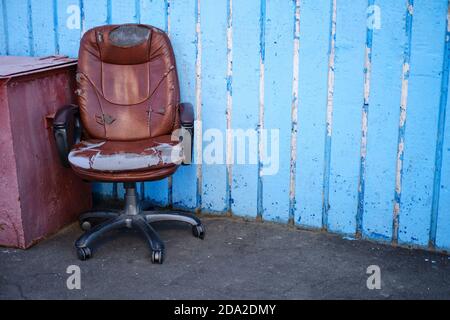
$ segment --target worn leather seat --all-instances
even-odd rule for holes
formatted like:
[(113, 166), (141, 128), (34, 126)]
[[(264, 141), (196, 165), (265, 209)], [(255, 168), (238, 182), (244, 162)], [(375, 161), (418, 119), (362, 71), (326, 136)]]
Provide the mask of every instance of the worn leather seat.
[(88, 180), (97, 179), (99, 174), (106, 179), (110, 173), (114, 173), (114, 179), (118, 181), (135, 181), (135, 177), (130, 179), (130, 173), (134, 175), (138, 174), (141, 179), (148, 181), (157, 180), (164, 176), (172, 174), (183, 161), (184, 157), (182, 146), (179, 142), (173, 141), (170, 135), (163, 136), (135, 141), (88, 140), (86, 140), (74, 146), (69, 154), (68, 159), (74, 171), (79, 175)]

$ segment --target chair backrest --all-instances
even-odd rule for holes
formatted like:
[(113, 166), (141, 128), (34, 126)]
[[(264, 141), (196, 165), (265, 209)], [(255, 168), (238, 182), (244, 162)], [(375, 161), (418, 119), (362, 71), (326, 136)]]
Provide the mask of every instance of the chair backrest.
[(124, 141), (138, 140), (170, 134), (179, 124), (178, 108), (179, 104), (179, 86), (174, 55), (170, 40), (164, 32), (152, 26), (136, 24), (114, 25), (97, 27), (86, 32), (81, 41), (79, 55), (77, 82), (78, 89), (77, 93), (81, 119), (84, 128), (89, 137), (98, 139)]

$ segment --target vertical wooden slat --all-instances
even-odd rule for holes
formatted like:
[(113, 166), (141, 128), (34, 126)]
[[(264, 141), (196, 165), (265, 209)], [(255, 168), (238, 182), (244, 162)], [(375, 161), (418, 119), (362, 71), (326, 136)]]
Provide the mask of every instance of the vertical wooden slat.
[[(202, 113), (204, 140), (203, 176), (202, 199), (202, 206), (205, 211), (223, 213), (226, 209), (226, 176), (225, 153), (226, 121), (225, 117), (227, 96), (227, 82), (226, 78), (227, 68), (227, 39), (226, 35), (227, 29), (227, 0), (221, 0), (219, 1), (202, 1), (202, 45), (203, 49), (202, 70), (202, 92), (208, 92), (202, 95), (203, 106)], [(215, 163), (206, 163), (207, 156), (212, 154), (215, 156), (219, 164)]]
[[(176, 1), (172, 1), (170, 13), (172, 23), (171, 32), (171, 38), (177, 63), (177, 67), (180, 84), (181, 101), (190, 103), (195, 105), (196, 66), (196, 0), (190, 0), (181, 2)], [(173, 197), (173, 206), (176, 208), (192, 210), (196, 208), (197, 204), (196, 169), (195, 164), (197, 155), (194, 151), (194, 165), (180, 167), (173, 177), (172, 191)], [(194, 137), (194, 150), (198, 146)], [(201, 135), (201, 132), (194, 133)]]
[(322, 211), (322, 229), (328, 229), (328, 219), (330, 192), (330, 179), (331, 157), (332, 122), (333, 109), (334, 105), (335, 75), (336, 40), (336, 30), (337, 8), (337, 0), (331, 0), (331, 12), (329, 40), (328, 65), (327, 86), (327, 97), (326, 120), (326, 133), (325, 137), (324, 160), (323, 192)]
[(59, 55), (60, 51), (59, 33), (59, 29), (58, 24), (59, 26), (58, 11), (58, 0), (53, 0), (52, 5), (53, 28), (54, 43), (55, 53), (55, 54)]
[(289, 198), (289, 224), (295, 225), (295, 194), (296, 178), (297, 146), (298, 124), (298, 105), (299, 83), (299, 70), (300, 30), (300, 0), (295, 0), (294, 12), (293, 13), (294, 17), (293, 40), (293, 70), (292, 91), (291, 114), (291, 138), (290, 145), (291, 149), (290, 156), (290, 175)]
[(59, 40), (60, 54), (65, 55), (72, 57), (77, 57), (78, 55), (79, 44), (81, 36), (81, 13), (80, 4), (78, 0), (61, 0), (57, 2), (58, 16), (58, 34)]
[(35, 53), (34, 42), (33, 21), (32, 4), (32, 0), (27, 0), (27, 23), (28, 37), (29, 55), (34, 57)]
[[(8, 53), (11, 55), (30, 55), (29, 31), (28, 24), (28, 1), (6, 0), (4, 4), (7, 10), (6, 22), (8, 25), (8, 36), (9, 40), (8, 47)], [(11, 37), (10, 31), (14, 30), (14, 35), (15, 36)]]
[(328, 226), (330, 230), (347, 234), (354, 234), (356, 230), (356, 218), (358, 203), (358, 190), (360, 155), (361, 127), (361, 91), (364, 86), (364, 59), (366, 32), (366, 17), (367, 1), (337, 1), (336, 48), (335, 81), (332, 140), (331, 149), (331, 164), (330, 168)]
[(227, 0), (227, 72), (226, 76), (227, 82), (227, 94), (226, 117), (226, 166), (226, 211), (231, 215), (232, 203), (232, 197), (231, 193), (232, 183), (232, 175), (233, 141), (233, 136), (231, 131), (232, 127), (233, 94), (233, 0)]
[[(361, 227), (362, 235), (368, 238), (385, 241), (391, 240), (392, 235), (392, 208), (394, 201), (393, 187), (395, 183), (396, 167), (396, 157), (398, 138), (398, 121), (400, 114), (398, 104), (401, 99), (402, 85), (402, 74), (403, 53), (408, 41), (405, 22), (406, 10), (405, 1), (394, 2), (387, 0), (376, 0), (375, 4), (380, 9), (381, 19), (379, 27), (373, 30), (372, 70), (370, 92), (370, 114), (368, 122), (367, 152), (365, 168), (365, 191), (363, 200), (365, 205), (360, 208), (362, 216)], [(374, 14), (371, 18), (376, 18), (376, 11), (370, 11)]]
[(435, 234), (431, 236), (432, 240), (434, 235), (434, 244), (438, 249), (450, 248), (450, 225), (448, 222), (450, 218), (450, 119), (448, 109), (450, 105), (449, 84), (450, 40), (450, 2), (449, 0), (447, 15), (447, 29), (445, 41), (445, 48), (441, 92), (441, 125), (438, 141), (438, 146), (437, 153), (440, 153), (440, 160), (437, 166), (441, 166), (439, 180), (435, 182), (435, 196), (437, 204), (437, 212), (435, 215)]
[(408, 0), (406, 3), (406, 10), (405, 29), (406, 41), (404, 49), (401, 81), (402, 81), (400, 105), (400, 111), (398, 135), (397, 158), (395, 184), (395, 196), (393, 214), (393, 219), (392, 242), (397, 245), (398, 241), (399, 227), (399, 217), (401, 196), (403, 172), (404, 146), (406, 115), (408, 99), (408, 92), (410, 69), (411, 48), (412, 36), (412, 29), (414, 5), (413, 0)]
[[(358, 205), (356, 219), (356, 233), (357, 237), (361, 237), (362, 229), (362, 222), (364, 210), (364, 201), (366, 181), (366, 171), (367, 143), (368, 127), (369, 107), (371, 88), (372, 61), (373, 43), (373, 25), (370, 24), (369, 14), (367, 14), (366, 27), (366, 34), (364, 70), (364, 81), (363, 100), (362, 109), (361, 132), (360, 159), (360, 163), (358, 193)], [(367, 12), (374, 7), (375, 0), (368, 0), (368, 5)]]
[(447, 21), (445, 37), (445, 42), (443, 62), (441, 84), (441, 91), (438, 121), (438, 129), (435, 162), (434, 184), (433, 191), (433, 198), (430, 231), (430, 240), (429, 242), (430, 246), (435, 247), (436, 245), (437, 232), (439, 212), (440, 192), (442, 184), (443, 152), (446, 122), (448, 102), (449, 71), (450, 65), (450, 1), (448, 1), (447, 12)]
[(322, 223), (323, 180), (324, 174), (325, 142), (324, 135), (326, 131), (327, 90), (328, 63), (329, 59), (333, 1), (327, 1), (313, 2), (302, 0), (300, 4), (300, 37), (298, 97), (299, 101), (298, 113), (297, 154), (295, 215), (296, 223), (302, 226), (320, 228)]
[(202, 162), (203, 140), (202, 115), (202, 60), (203, 51), (202, 47), (201, 22), (201, 0), (197, 0), (195, 9), (196, 23), (196, 38), (195, 42), (196, 46), (196, 58), (195, 67), (196, 71), (195, 92), (195, 110), (196, 114), (195, 133), (196, 131), (195, 140), (196, 164), (197, 189), (196, 198), (196, 213), (200, 212), (202, 207), (202, 191), (203, 187)]
[(56, 53), (54, 30), (53, 7), (53, 0), (31, 0), (30, 4), (31, 8), (32, 17), (31, 17), (33, 33), (33, 41), (32, 43), (35, 56), (43, 56), (52, 55)]
[(444, 44), (446, 25), (447, 1), (414, 1), (414, 22), (412, 26), (412, 39), (407, 118), (404, 147), (403, 176), (399, 222), (399, 243), (407, 243), (424, 246), (428, 244), (429, 239), (434, 173), (436, 142), (441, 84), (441, 75), (443, 62)]
[(260, 0), (260, 38), (259, 79), (259, 111), (258, 134), (258, 167), (257, 190), (257, 218), (258, 220), (262, 219), (263, 211), (263, 194), (262, 171), (262, 164), (263, 146), (264, 148), (263, 139), (264, 120), (265, 98), (265, 51), (266, 41), (265, 37), (266, 19), (266, 12), (267, 0)]
[(107, 0), (107, 18), (106, 22), (108, 25), (112, 23), (112, 0)]
[(279, 130), (279, 136), (274, 138), (274, 132), (268, 132), (267, 137), (263, 142), (266, 155), (271, 157), (272, 163), (265, 165), (263, 170), (267, 173), (262, 177), (263, 183), (263, 216), (264, 220), (287, 222), (289, 218), (290, 162), (291, 121), (293, 64), (293, 56), (292, 35), (294, 22), (295, 2), (291, 1), (276, 2), (268, 1), (266, 11), (265, 82), (265, 90), (264, 129), (269, 131), (273, 129)]
[(80, 34), (81, 32), (80, 39), (86, 31), (85, 18), (85, 0), (79, 0), (80, 14)]
[[(250, 133), (245, 138), (247, 142), (253, 141), (253, 146), (257, 147), (257, 139), (256, 132), (259, 116), (259, 68), (260, 46), (259, 37), (260, 1), (233, 1), (233, 93), (232, 128), (236, 134), (237, 130)], [(231, 206), (234, 215), (256, 218), (257, 214), (257, 188), (258, 166), (256, 162), (250, 163), (250, 158), (257, 152), (256, 148), (252, 150), (247, 144), (243, 151), (238, 145), (237, 137), (235, 138), (233, 151), (234, 155), (233, 161), (231, 192), (232, 201)], [(240, 152), (246, 151), (246, 163), (239, 163), (237, 157), (238, 148)]]
[(135, 9), (135, 23), (141, 23), (141, 0), (136, 0), (134, 1)]
[(1, 0), (0, 3), (0, 55), (7, 55), (8, 53), (8, 32), (7, 13), (7, 8), (5, 4), (5, 0)]

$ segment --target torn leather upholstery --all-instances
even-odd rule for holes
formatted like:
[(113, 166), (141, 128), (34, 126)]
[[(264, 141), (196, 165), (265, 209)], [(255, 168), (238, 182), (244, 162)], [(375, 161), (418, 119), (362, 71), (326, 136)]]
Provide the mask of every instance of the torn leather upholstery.
[(88, 172), (94, 174), (102, 172), (105, 173), (126, 174), (131, 175), (140, 171), (149, 171), (157, 172), (162, 169), (172, 168), (180, 165), (183, 161), (184, 157), (181, 143), (177, 141), (171, 141), (171, 136), (161, 136), (161, 137), (135, 141), (126, 141), (128, 142), (119, 141), (85, 140), (73, 147), (68, 157), (70, 164), (74, 170), (84, 175)]

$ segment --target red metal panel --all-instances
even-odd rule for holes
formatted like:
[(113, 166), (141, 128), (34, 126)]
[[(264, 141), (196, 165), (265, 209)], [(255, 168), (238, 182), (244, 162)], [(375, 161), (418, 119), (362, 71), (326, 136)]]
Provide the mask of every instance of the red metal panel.
[(70, 59), (65, 56), (61, 56), (35, 57), (0, 56), (0, 79), (7, 79), (18, 76), (40, 72), (43, 70), (48, 70), (60, 68), (72, 65), (76, 65), (77, 59)]
[(2, 194), (0, 197), (0, 244), (17, 247), (24, 247), (25, 243), (21, 218), (16, 165), (13, 148), (12, 137), (8, 104), (6, 81), (0, 80), (0, 191)]
[[(47, 68), (24, 70), (23, 65), (17, 69), (21, 71), (5, 81), (0, 96), (0, 115), (2, 123), (0, 134), (2, 160), (8, 156), (3, 162), (10, 165), (2, 164), (1, 173), (5, 172), (6, 176), (0, 179), (0, 187), (7, 185), (8, 189), (5, 201), (2, 196), (0, 221), (6, 224), (5, 230), (20, 230), (22, 237), (19, 242), (14, 232), (3, 232), (0, 228), (0, 245), (24, 248), (28, 247), (37, 241), (57, 231), (65, 225), (74, 221), (79, 213), (91, 207), (91, 192), (89, 184), (82, 182), (72, 171), (61, 166), (59, 162), (51, 129), (46, 124), (46, 117), (56, 112), (61, 106), (74, 102), (75, 78), (75, 67), (73, 62), (68, 64), (52, 64)], [(10, 206), (3, 210), (3, 202)], [(11, 206), (16, 202), (20, 203), (15, 207)]]

